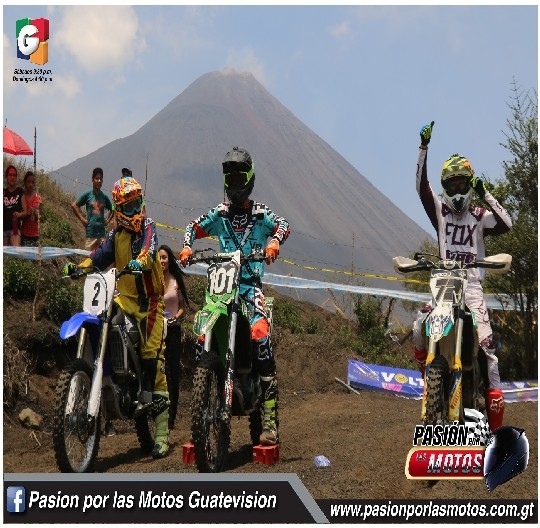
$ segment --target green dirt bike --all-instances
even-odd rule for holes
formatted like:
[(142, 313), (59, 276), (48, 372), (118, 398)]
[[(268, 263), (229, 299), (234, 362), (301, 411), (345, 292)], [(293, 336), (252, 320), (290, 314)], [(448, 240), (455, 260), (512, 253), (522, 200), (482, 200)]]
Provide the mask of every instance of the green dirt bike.
[(402, 273), (430, 270), (430, 289), (432, 294), (431, 309), (426, 318), (423, 327), (423, 333), (428, 342), (421, 416), (424, 424), (452, 423), (478, 419), (480, 393), (479, 386), (481, 379), (479, 371), (478, 340), (474, 315), (466, 306), (464, 294), (467, 286), (467, 269), (476, 267), (484, 268), (493, 273), (503, 274), (509, 270), (512, 259), (511, 255), (501, 254), (491, 256), (466, 264), (453, 260), (442, 259), (438, 256), (428, 254), (416, 253), (413, 259), (397, 256), (393, 260), (395, 270)]
[[(199, 472), (218, 472), (223, 469), (230, 444), (231, 416), (248, 416), (251, 439), (254, 445), (258, 444), (263, 427), (263, 399), (259, 376), (252, 363), (250, 321), (251, 317), (250, 308), (240, 296), (240, 277), (242, 265), (251, 262), (261, 262), (266, 258), (262, 249), (245, 256), (240, 250), (230, 253), (218, 253), (206, 249), (196, 251), (188, 261), (189, 265), (200, 263), (208, 263), (207, 274), (206, 305), (195, 316), (193, 332), (198, 336), (204, 336), (204, 349), (194, 372), (192, 399), (192, 419), (191, 426), (196, 465)], [(272, 320), (272, 298), (266, 297), (265, 307), (270, 323)]]

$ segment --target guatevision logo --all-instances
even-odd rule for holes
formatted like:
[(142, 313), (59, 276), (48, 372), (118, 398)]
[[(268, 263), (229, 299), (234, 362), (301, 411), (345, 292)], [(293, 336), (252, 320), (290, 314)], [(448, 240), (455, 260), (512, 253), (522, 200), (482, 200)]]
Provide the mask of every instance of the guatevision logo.
[(32, 64), (43, 65), (48, 62), (49, 20), (44, 18), (34, 19), (25, 18), (16, 21), (17, 58), (30, 61)]

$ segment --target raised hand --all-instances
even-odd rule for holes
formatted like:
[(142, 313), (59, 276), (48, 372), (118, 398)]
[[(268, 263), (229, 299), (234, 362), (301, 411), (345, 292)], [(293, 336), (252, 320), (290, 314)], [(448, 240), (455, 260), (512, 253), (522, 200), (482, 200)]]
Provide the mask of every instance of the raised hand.
[(429, 143), (431, 139), (432, 131), (434, 125), (434, 121), (432, 121), (429, 125), (425, 125), (421, 128), (420, 132), (421, 144), (423, 146), (427, 146)]

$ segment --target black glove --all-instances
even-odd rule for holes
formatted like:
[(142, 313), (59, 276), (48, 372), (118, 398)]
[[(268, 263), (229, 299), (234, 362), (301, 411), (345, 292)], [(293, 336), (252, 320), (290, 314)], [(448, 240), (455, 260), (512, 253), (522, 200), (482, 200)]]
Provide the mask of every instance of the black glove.
[(486, 191), (487, 191), (485, 184), (485, 183), (481, 178), (474, 176), (471, 180), (471, 185), (474, 190), (481, 199), (484, 200)]
[(425, 125), (421, 128), (420, 132), (421, 144), (422, 146), (426, 146), (429, 144), (431, 137), (432, 133), (432, 129), (434, 125), (434, 121), (432, 121), (429, 125)]

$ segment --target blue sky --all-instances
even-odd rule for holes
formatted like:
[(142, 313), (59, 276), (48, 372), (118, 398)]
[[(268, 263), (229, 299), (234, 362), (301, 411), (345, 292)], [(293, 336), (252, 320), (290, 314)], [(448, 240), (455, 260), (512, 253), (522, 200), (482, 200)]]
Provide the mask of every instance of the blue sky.
[[(436, 120), (429, 161), (430, 175), (436, 190), (440, 191), (439, 174), (443, 161), (456, 151), (469, 158), (476, 172), (493, 180), (503, 177), (502, 161), (509, 158), (503, 143), (514, 78), (523, 91), (538, 90), (538, 9), (536, 3), (518, 6), (349, 5), (195, 6), (3, 6), (4, 55), (3, 120), (31, 144), (37, 126), (37, 164), (45, 170), (58, 168), (118, 138), (130, 136), (202, 74), (228, 67), (251, 71), (266, 89), (430, 234), (434, 235), (415, 190), (415, 172), (420, 125)], [(53, 83), (13, 83), (13, 69), (29, 67), (29, 63), (16, 57), (15, 20), (42, 17), (50, 20), (49, 62), (44, 66), (52, 71)], [(176, 205), (206, 207), (212, 204), (181, 204)]]

